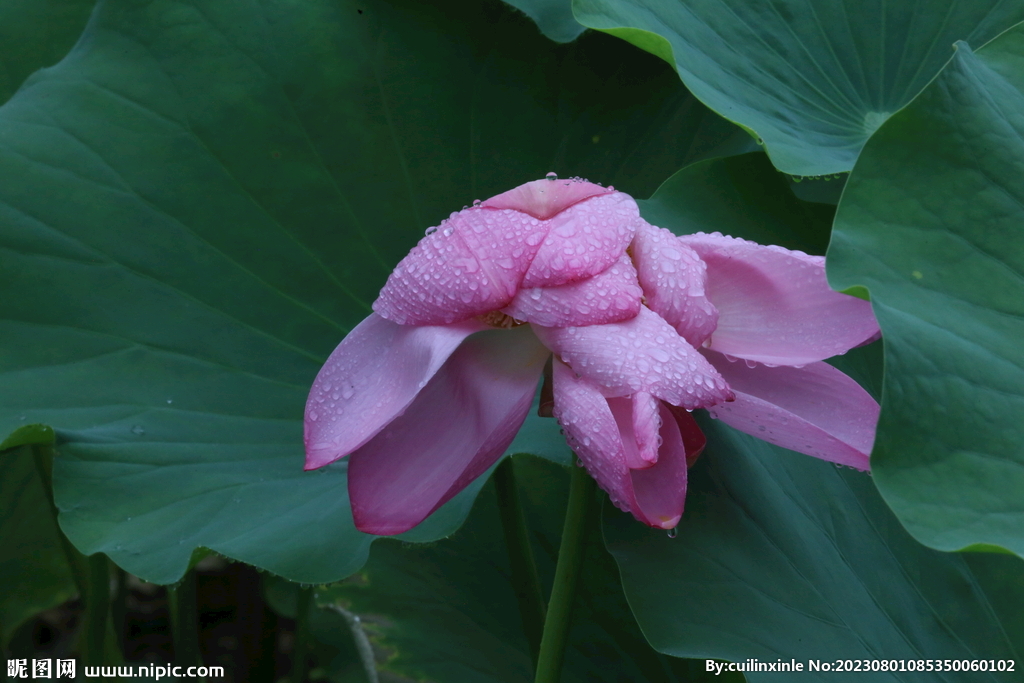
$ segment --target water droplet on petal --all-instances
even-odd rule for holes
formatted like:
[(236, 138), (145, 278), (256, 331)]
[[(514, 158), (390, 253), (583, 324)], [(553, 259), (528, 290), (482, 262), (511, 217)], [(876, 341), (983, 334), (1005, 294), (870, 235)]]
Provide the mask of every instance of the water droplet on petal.
[(558, 179), (558, 175), (554, 172), (549, 172), (544, 176), (548, 180), (553, 181)]
[(674, 528), (668, 530), (667, 533), (668, 538), (673, 539), (677, 537), (678, 533), (678, 528), (676, 527), (672, 527)]

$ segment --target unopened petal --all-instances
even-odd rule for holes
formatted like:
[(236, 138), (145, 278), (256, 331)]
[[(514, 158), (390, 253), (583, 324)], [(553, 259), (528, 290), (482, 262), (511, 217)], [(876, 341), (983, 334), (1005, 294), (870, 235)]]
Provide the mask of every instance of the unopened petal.
[(639, 279), (648, 306), (674, 327), (680, 335), (696, 349), (713, 334), (718, 320), (718, 312), (705, 295), (705, 286), (707, 278), (706, 266), (694, 250), (687, 246), (680, 238), (669, 231), (640, 221), (631, 248)]
[(623, 396), (643, 391), (674, 405), (689, 409), (709, 406), (732, 398), (729, 387), (716, 370), (665, 321), (645, 307), (641, 307), (637, 317), (624, 322), (584, 327), (556, 328), (535, 327), (535, 332), (542, 342), (579, 374), (602, 388), (606, 396)]
[(547, 232), (522, 282), (523, 287), (553, 287), (595, 276), (610, 267), (624, 254), (634, 235), (639, 218), (639, 210), (634, 200), (624, 193), (616, 192), (594, 197), (576, 204), (556, 215), (546, 222)]
[(581, 180), (573, 179), (546, 179), (526, 183), (489, 199), (479, 205), (484, 208), (510, 209), (525, 213), (540, 220), (546, 220), (564, 211), (575, 204), (590, 198), (614, 192), (615, 190)]
[(802, 365), (843, 353), (875, 335), (879, 329), (869, 302), (833, 291), (828, 285), (825, 275), (824, 258), (720, 235), (699, 233), (682, 237), (683, 242), (692, 247), (707, 265), (707, 297), (719, 311), (717, 326), (711, 338), (710, 349), (735, 357), (779, 365)]
[(613, 504), (625, 511), (633, 511), (635, 505), (623, 441), (618, 424), (606, 399), (598, 387), (586, 379), (577, 376), (567, 365), (555, 359), (553, 365), (554, 414), (563, 430), (571, 448), (579, 457), (589, 473), (608, 494)]
[(864, 470), (870, 469), (869, 456), (873, 445), (879, 413), (879, 405), (858, 383), (837, 369), (823, 362), (812, 363), (802, 368), (754, 366), (750, 367), (743, 361), (730, 362), (720, 354), (705, 352), (736, 392), (736, 401), (710, 409), (711, 414), (734, 428), (779, 446), (832, 462)]
[(484, 328), (483, 324), (468, 322), (445, 326), (416, 327), (399, 325), (372, 313), (347, 335), (327, 360), (313, 383), (306, 405), (304, 427), (307, 470), (318, 468), (347, 455), (368, 441), (405, 409), (467, 336)]
[(637, 506), (636, 516), (652, 527), (670, 529), (678, 525), (683, 513), (687, 486), (687, 454), (678, 424), (663, 405), (660, 433), (661, 443), (657, 464), (650, 468), (631, 470), (630, 474)]
[(623, 254), (619, 260), (602, 273), (581, 281), (555, 287), (538, 287), (521, 289), (510, 305), (502, 311), (516, 319), (547, 327), (583, 326), (623, 321), (635, 317), (639, 310), (643, 293), (637, 281), (636, 271), (628, 257)]
[(424, 237), (398, 265), (390, 276), (373, 307), (381, 316), (403, 324), (446, 324), (464, 320), (505, 307), (517, 292), (521, 281), (539, 249), (547, 229), (541, 221), (526, 214), (509, 210), (489, 210), (473, 207), (454, 214), (436, 231)]
[(510, 330), (488, 330), (466, 340), (414, 400), (407, 410), (349, 458), (349, 493), (356, 526), (363, 532), (384, 535), (398, 534), (412, 528), (483, 473), (503, 454), (523, 422), (530, 407), (548, 353), (526, 326)]

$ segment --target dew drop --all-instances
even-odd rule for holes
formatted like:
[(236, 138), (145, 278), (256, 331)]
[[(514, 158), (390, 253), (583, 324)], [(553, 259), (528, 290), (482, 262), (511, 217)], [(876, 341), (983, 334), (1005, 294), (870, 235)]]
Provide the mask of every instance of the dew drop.
[(674, 528), (668, 530), (667, 533), (668, 538), (673, 539), (677, 537), (678, 533), (678, 528), (676, 527), (672, 527)]
[(557, 174), (554, 172), (548, 172), (545, 176), (546, 179), (552, 181), (557, 180), (558, 178)]

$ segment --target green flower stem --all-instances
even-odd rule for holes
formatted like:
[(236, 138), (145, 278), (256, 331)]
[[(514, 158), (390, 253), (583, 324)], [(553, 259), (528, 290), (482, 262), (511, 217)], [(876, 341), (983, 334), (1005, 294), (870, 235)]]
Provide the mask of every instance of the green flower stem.
[(175, 657), (175, 663), (184, 666), (198, 666), (202, 664), (199, 640), (198, 626), (199, 622), (196, 579), (195, 570), (188, 570), (177, 586), (168, 587), (168, 592)]
[(558, 683), (560, 679), (566, 643), (571, 622), (571, 614), (579, 575), (582, 569), (588, 525), (594, 513), (595, 483), (583, 467), (572, 467), (570, 491), (551, 596), (545, 622), (536, 674), (535, 683)]
[(527, 639), (535, 667), (538, 661), (546, 614), (545, 599), (536, 566), (524, 513), (519, 497), (512, 458), (508, 457), (496, 469), (494, 476), (500, 515), (510, 561), (512, 583), (518, 600), (523, 632)]
[(296, 612), (296, 620), (290, 677), (291, 683), (302, 683), (306, 680), (307, 658), (310, 641), (309, 614), (313, 601), (313, 587), (300, 587), (297, 595)]
[(83, 665), (98, 666), (120, 663), (123, 659), (117, 641), (107, 641), (114, 633), (110, 619), (110, 562), (104, 554), (96, 553), (87, 557), (77, 550), (63, 532), (59, 524), (59, 511), (55, 503), (53, 488), (53, 462), (55, 451), (51, 445), (35, 444), (30, 448), (52, 516), (63, 552), (83, 606), (84, 616), (81, 632), (84, 642), (82, 653)]
[(111, 663), (105, 661), (106, 641), (110, 611), (110, 563), (103, 553), (95, 553), (87, 558), (87, 580), (84, 623), (85, 643), (83, 654), (83, 662), (85, 666), (100, 666)]
[(39, 444), (31, 446), (32, 453), (37, 471), (46, 497), (48, 501), (61, 546), (80, 597), (84, 604), (88, 598), (88, 559), (73, 546), (64, 534), (60, 527), (58, 517), (59, 511), (55, 504), (52, 480), (54, 450), (52, 446)]

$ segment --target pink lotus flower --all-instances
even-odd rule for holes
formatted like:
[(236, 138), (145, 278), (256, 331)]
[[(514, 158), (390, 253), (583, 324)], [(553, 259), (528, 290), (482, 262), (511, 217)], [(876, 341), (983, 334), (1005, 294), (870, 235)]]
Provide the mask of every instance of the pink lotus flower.
[(348, 455), (349, 492), (356, 527), (370, 534), (398, 534), (413, 527), (496, 463), (525, 420), (546, 362), (552, 358), (554, 411), (574, 451), (616, 505), (653, 527), (673, 528), (682, 515), (688, 469), (704, 447), (704, 438), (689, 411), (703, 407), (731, 426), (773, 443), (834, 462), (867, 469), (879, 408), (855, 381), (821, 361), (871, 339), (879, 330), (867, 302), (832, 291), (825, 281), (823, 258), (714, 234), (680, 237), (644, 222), (630, 196), (585, 181), (541, 180), (526, 184), (454, 214), (438, 228), (430, 231), (391, 274), (370, 315), (341, 342), (316, 378), (307, 403), (305, 424), (306, 468), (314, 470)]

